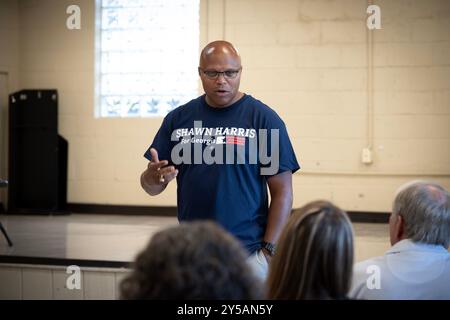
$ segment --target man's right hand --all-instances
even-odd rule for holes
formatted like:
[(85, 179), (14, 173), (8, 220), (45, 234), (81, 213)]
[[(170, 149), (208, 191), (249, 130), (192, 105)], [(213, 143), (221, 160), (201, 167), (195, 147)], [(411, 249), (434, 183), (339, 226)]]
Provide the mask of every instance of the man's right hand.
[(152, 159), (149, 163), (146, 170), (142, 173), (141, 178), (141, 184), (145, 191), (151, 195), (156, 195), (162, 192), (170, 181), (171, 181), (177, 176), (178, 172), (174, 166), (168, 166), (168, 160), (159, 160), (157, 150), (151, 147), (150, 152)]

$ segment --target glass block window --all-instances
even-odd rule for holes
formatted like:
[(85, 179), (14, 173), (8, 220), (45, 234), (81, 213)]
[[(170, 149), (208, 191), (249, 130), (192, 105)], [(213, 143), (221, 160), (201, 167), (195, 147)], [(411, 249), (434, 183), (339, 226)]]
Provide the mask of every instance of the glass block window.
[(100, 117), (133, 117), (164, 116), (170, 111), (198, 95), (198, 76), (197, 72), (199, 43), (199, 0), (100, 0), (100, 11), (98, 17), (100, 24), (97, 58), (98, 62), (97, 91)]

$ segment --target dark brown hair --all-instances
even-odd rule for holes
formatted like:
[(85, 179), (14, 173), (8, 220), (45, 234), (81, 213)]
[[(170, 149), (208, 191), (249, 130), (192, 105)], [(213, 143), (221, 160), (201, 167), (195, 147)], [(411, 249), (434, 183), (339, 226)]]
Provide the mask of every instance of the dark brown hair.
[(213, 222), (192, 222), (169, 228), (155, 234), (150, 241), (146, 249), (138, 255), (132, 272), (121, 284), (121, 299), (181, 299), (185, 300), (202, 299), (252, 299), (257, 298), (260, 291), (257, 282), (247, 264), (245, 251), (237, 240)]

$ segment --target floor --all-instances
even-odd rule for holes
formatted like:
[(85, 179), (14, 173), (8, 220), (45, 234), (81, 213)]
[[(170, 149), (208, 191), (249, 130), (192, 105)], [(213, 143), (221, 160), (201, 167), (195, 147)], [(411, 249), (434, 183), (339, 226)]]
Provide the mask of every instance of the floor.
[[(0, 256), (11, 256), (56, 258), (71, 259), (115, 261), (128, 262), (133, 261), (137, 253), (144, 248), (151, 236), (158, 230), (178, 223), (176, 217), (135, 216), (86, 214), (73, 214), (69, 215), (52, 215), (48, 216), (40, 215), (0, 215), (0, 220), (14, 243), (14, 247), (8, 247), (5, 238), (0, 234)], [(376, 255), (382, 255), (389, 247), (388, 225), (379, 223), (354, 223), (355, 239), (355, 261), (360, 261)]]

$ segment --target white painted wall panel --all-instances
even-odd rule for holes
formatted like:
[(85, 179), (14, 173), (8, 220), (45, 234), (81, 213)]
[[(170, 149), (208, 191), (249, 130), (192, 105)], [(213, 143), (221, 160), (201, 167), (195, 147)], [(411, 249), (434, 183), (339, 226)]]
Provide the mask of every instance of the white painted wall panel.
[(37, 269), (23, 269), (22, 274), (23, 284), (22, 282), (23, 299), (28, 300), (49, 300), (53, 299), (53, 278), (51, 270)]

